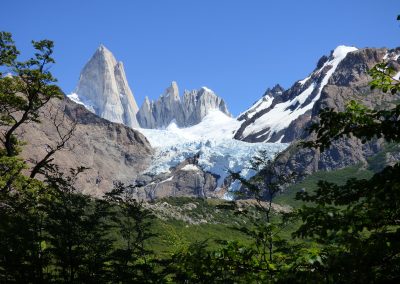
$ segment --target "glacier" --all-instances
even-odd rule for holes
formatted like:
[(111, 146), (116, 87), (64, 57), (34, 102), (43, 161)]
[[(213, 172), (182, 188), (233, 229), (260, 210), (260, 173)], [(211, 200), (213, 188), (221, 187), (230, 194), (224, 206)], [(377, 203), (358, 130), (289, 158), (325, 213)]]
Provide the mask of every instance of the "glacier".
[[(213, 109), (207, 114), (200, 123), (191, 127), (184, 128), (180, 128), (173, 122), (165, 129), (143, 129), (141, 128), (135, 129), (145, 135), (156, 152), (153, 157), (151, 165), (146, 172), (152, 175), (169, 172), (169, 169), (177, 165), (186, 159), (199, 154), (198, 165), (203, 171), (210, 172), (218, 176), (218, 183), (217, 187), (221, 187), (228, 176), (230, 171), (240, 172), (244, 177), (249, 178), (256, 173), (250, 169), (250, 160), (260, 151), (267, 151), (270, 158), (285, 149), (290, 144), (282, 143), (249, 143), (233, 139), (234, 133), (240, 125), (240, 122), (217, 109)], [(234, 183), (229, 186), (229, 191), (234, 191), (239, 188), (239, 183)], [(229, 200), (229, 195), (225, 197)], [(191, 170), (195, 170), (192, 166)]]

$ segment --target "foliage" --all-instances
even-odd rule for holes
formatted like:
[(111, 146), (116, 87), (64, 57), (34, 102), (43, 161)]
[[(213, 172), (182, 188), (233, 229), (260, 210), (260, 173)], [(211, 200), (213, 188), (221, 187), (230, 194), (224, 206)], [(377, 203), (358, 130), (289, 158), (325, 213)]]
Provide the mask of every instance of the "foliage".
[[(0, 139), (5, 149), (8, 156), (16, 155), (18, 151), (15, 135), (15, 131), (23, 124), (31, 122), (39, 122), (39, 110), (48, 103), (51, 98), (58, 98), (62, 97), (62, 93), (58, 86), (53, 84), (56, 80), (49, 71), (49, 64), (54, 63), (54, 59), (51, 57), (53, 52), (53, 42), (48, 40), (36, 41), (32, 41), (32, 45), (36, 51), (33, 57), (25, 61), (16, 61), (19, 53), (15, 46), (10, 33), (4, 32), (0, 32), (0, 62), (1, 66), (0, 73), (0, 126), (3, 126)], [(3, 72), (8, 72), (5, 76)]]
[[(313, 274), (322, 277), (328, 282), (341, 283), (392, 283), (400, 281), (400, 244), (399, 240), (400, 232), (400, 182), (399, 178), (400, 168), (400, 162), (392, 166), (388, 166), (368, 179), (350, 179), (344, 185), (323, 181), (318, 182), (318, 188), (314, 193), (300, 192), (296, 195), (298, 200), (311, 203), (311, 206), (304, 206), (298, 210), (297, 215), (303, 222), (293, 236), (315, 242), (320, 246), (320, 265), (313, 268)], [(400, 104), (389, 110), (374, 110), (366, 107), (357, 102), (351, 101), (344, 112), (337, 112), (332, 109), (323, 110), (320, 114), (320, 121), (312, 126), (310, 130), (316, 132), (316, 140), (305, 144), (306, 146), (317, 147), (323, 150), (329, 147), (332, 141), (342, 137), (353, 136), (365, 142), (375, 138), (383, 138), (386, 142), (400, 143), (399, 122)], [(394, 70), (387, 62), (377, 65), (368, 72), (373, 78), (370, 84), (372, 89), (376, 89), (396, 95), (400, 90), (400, 82), (393, 78)]]

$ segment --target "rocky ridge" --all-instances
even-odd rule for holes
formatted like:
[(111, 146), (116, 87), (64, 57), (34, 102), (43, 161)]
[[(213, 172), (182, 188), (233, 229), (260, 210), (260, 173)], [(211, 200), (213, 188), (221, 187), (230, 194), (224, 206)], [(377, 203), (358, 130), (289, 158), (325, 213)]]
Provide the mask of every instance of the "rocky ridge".
[(310, 120), (312, 110), (317, 101), (321, 98), (321, 94), (338, 67), (348, 54), (355, 52), (358, 48), (343, 46), (338, 46), (329, 57), (323, 56), (319, 61), (315, 70), (306, 78), (295, 83), (292, 87), (285, 91), (279, 85), (268, 92), (260, 100), (247, 111), (238, 118), (244, 122), (235, 134), (235, 138), (243, 141), (252, 142), (281, 142), (286, 143), (294, 141), (300, 133), (296, 133), (299, 128), (298, 122)]
[(230, 116), (228, 109), (223, 99), (219, 97), (211, 90), (206, 87), (191, 91), (185, 90), (182, 99), (179, 94), (178, 86), (176, 82), (172, 82), (170, 87), (165, 90), (164, 94), (159, 97), (156, 101), (151, 101), (146, 97), (137, 115), (137, 120), (142, 128), (155, 129), (162, 129), (167, 127), (172, 121), (179, 127), (186, 127), (195, 125), (201, 122), (204, 117), (212, 110), (217, 109)]
[[(170, 196), (180, 196), (226, 198), (226, 193), (231, 185), (219, 168), (222, 164), (242, 159), (247, 156), (233, 157), (233, 152), (248, 151), (246, 146), (233, 144), (232, 136), (245, 142), (264, 142), (289, 142), (293, 143), (279, 157), (278, 163), (284, 172), (310, 173), (320, 170), (332, 170), (360, 163), (367, 163), (368, 158), (373, 156), (385, 147), (379, 140), (367, 144), (355, 139), (343, 139), (334, 143), (332, 147), (323, 153), (313, 149), (299, 149), (296, 141), (314, 138), (306, 131), (307, 126), (316, 121), (319, 111), (326, 107), (343, 110), (347, 102), (352, 99), (361, 101), (368, 106), (384, 108), (393, 106), (398, 97), (371, 91), (368, 85), (370, 78), (366, 71), (382, 60), (388, 60), (396, 70), (400, 70), (399, 58), (400, 50), (374, 49), (360, 49), (339, 47), (328, 56), (323, 56), (319, 61), (315, 70), (305, 79), (297, 82), (287, 90), (278, 85), (266, 91), (262, 98), (235, 120), (227, 116), (228, 112), (225, 103), (210, 90), (204, 87), (197, 91), (185, 92), (181, 99), (177, 85), (174, 81), (157, 102), (146, 100), (137, 116), (139, 121), (149, 128), (167, 128), (163, 130), (140, 129), (151, 141), (165, 144), (167, 139), (172, 145), (159, 145), (153, 150), (148, 141), (142, 134), (122, 125), (109, 122), (94, 115), (82, 107), (66, 99), (60, 106), (69, 121), (78, 121), (77, 136), (71, 143), (76, 145), (73, 151), (65, 151), (58, 153), (57, 159), (62, 161), (65, 169), (81, 165), (91, 168), (77, 181), (84, 187), (83, 191), (97, 196), (101, 193), (111, 188), (113, 180), (121, 180), (125, 182), (139, 181), (142, 186), (136, 189), (136, 195), (141, 199), (152, 200)], [(24, 155), (30, 159), (38, 159), (47, 149), (42, 145), (50, 145), (57, 137), (49, 124), (43, 123), (24, 130), (35, 144), (27, 145)], [(148, 171), (157, 163), (165, 164), (162, 171)], [(388, 161), (398, 158), (397, 151), (386, 155)], [(275, 115), (279, 118), (274, 126), (271, 120)], [(191, 147), (187, 152), (178, 148), (182, 146)], [(219, 139), (212, 141), (213, 131)], [(279, 149), (270, 146), (271, 153)], [(166, 161), (154, 161), (160, 157)], [(220, 152), (213, 152), (217, 146)], [(204, 160), (209, 156), (212, 161)], [(278, 143), (270, 145), (284, 145)]]

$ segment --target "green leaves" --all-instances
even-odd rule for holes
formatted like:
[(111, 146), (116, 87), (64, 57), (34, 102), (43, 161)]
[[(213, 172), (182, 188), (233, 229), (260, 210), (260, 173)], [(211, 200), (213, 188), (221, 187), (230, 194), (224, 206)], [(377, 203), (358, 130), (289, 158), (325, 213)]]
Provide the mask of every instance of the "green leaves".
[[(16, 48), (14, 42), (12, 38), (11, 33), (5, 32), (0, 32), (0, 66), (13, 66), (18, 55), (19, 55), (19, 51)], [(3, 75), (1, 71), (0, 73), (0, 77), (4, 76)]]
[[(13, 142), (13, 137), (16, 130), (23, 124), (30, 122), (39, 122), (39, 110), (53, 98), (62, 98), (63, 95), (59, 87), (53, 84), (57, 81), (49, 71), (49, 66), (55, 62), (52, 56), (54, 46), (53, 42), (48, 40), (34, 41), (32, 43), (36, 51), (33, 57), (26, 61), (16, 61), (19, 54), (10, 33), (0, 31), (0, 126), (7, 126), (6, 130), (0, 138), (8, 156), (17, 155), (16, 146)], [(6, 71), (7, 76), (3, 76)]]
[[(400, 165), (398, 161), (394, 166), (386, 166), (381, 173), (376, 173), (370, 180), (361, 180), (351, 179), (341, 186), (331, 183), (319, 181), (317, 192), (310, 194), (308, 192), (298, 193), (296, 198), (305, 202), (310, 202), (309, 206), (304, 206), (295, 213), (301, 218), (302, 224), (292, 236), (316, 242), (321, 246), (322, 261), (317, 269), (321, 275), (325, 275), (325, 281), (337, 283), (356, 283), (377, 282), (386, 283), (398, 281), (398, 272), (400, 268), (400, 245), (393, 246), (393, 240), (399, 237), (400, 228)], [(322, 110), (319, 115), (319, 121), (310, 127), (310, 132), (316, 133), (316, 140), (303, 143), (303, 146), (319, 148), (323, 150), (330, 146), (333, 141), (342, 138), (355, 137), (360, 139), (364, 143), (376, 138), (384, 138), (386, 142), (400, 143), (400, 104), (391, 109), (376, 110), (371, 109), (355, 101), (350, 101), (343, 112), (339, 112), (333, 109)], [(379, 90), (385, 93), (397, 94), (400, 90), (400, 82), (394, 77), (396, 72), (392, 66), (387, 63), (380, 63), (373, 67), (369, 72), (372, 78), (370, 83), (371, 89)]]
[(400, 81), (394, 78), (396, 71), (392, 66), (387, 63), (383, 62), (374, 66), (373, 68), (369, 70), (369, 74), (373, 79), (369, 84), (372, 90), (375, 89), (379, 89), (386, 94), (389, 90), (393, 95), (399, 92), (400, 88)]

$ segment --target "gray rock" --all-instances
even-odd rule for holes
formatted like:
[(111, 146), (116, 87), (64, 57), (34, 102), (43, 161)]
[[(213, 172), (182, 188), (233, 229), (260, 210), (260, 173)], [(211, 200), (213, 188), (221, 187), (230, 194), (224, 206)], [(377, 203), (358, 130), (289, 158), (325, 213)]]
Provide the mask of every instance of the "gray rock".
[(138, 107), (127, 81), (124, 69), (122, 62), (117, 62), (112, 53), (105, 47), (101, 45), (89, 61), (84, 67), (80, 75), (79, 81), (75, 91), (80, 101), (90, 110), (99, 116), (112, 122), (122, 123), (130, 127), (139, 127), (136, 117)]
[(217, 181), (218, 177), (201, 169), (198, 165), (198, 161), (199, 155), (185, 160), (173, 168), (171, 168), (169, 173), (165, 173), (150, 177), (146, 175), (142, 175), (138, 177), (139, 182), (145, 184), (145, 186), (136, 189), (135, 193), (138, 199), (147, 200), (154, 200), (166, 197), (188, 197), (211, 198), (222, 198), (226, 190), (217, 189)]
[(166, 128), (171, 122), (175, 122), (180, 127), (187, 127), (197, 124), (213, 109), (218, 109), (224, 113), (230, 115), (226, 105), (222, 98), (216, 96), (214, 92), (204, 86), (198, 90), (189, 91), (185, 90), (184, 94), (181, 100), (176, 82), (172, 82), (171, 86), (165, 90), (164, 94), (160, 96), (158, 100), (150, 102), (149, 98), (146, 98), (137, 115), (137, 119), (141, 127), (146, 128)]
[(185, 126), (195, 125), (200, 122), (207, 115), (209, 111), (213, 109), (217, 109), (226, 114), (230, 116), (230, 114), (225, 103), (223, 99), (215, 95), (213, 91), (205, 87), (203, 87), (198, 90), (193, 90), (191, 91), (185, 90), (183, 97), (183, 109), (185, 113)]

